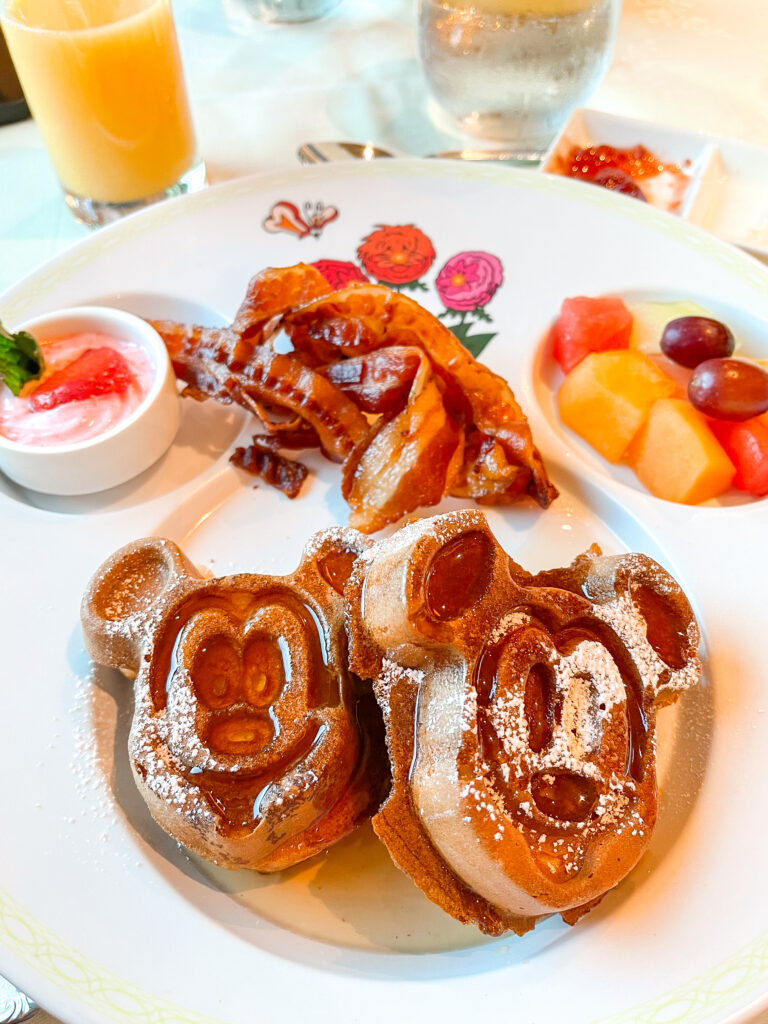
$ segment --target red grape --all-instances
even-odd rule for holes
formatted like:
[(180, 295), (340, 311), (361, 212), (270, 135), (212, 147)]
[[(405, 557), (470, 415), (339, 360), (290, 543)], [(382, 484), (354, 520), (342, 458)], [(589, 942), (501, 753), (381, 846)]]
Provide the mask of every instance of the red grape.
[(694, 368), (706, 360), (728, 357), (733, 353), (735, 344), (733, 335), (728, 327), (715, 319), (698, 316), (687, 316), (672, 320), (665, 327), (661, 340), (661, 351), (676, 363), (689, 368)]
[(694, 407), (706, 415), (718, 419), (742, 421), (757, 416), (768, 410), (768, 373), (758, 365), (740, 360), (724, 358), (707, 360), (699, 364), (693, 372), (688, 387), (688, 397)]

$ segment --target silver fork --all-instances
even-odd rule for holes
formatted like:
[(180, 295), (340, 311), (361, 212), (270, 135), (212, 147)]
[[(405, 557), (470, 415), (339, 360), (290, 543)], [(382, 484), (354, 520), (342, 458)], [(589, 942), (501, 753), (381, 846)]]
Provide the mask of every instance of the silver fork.
[[(297, 149), (298, 160), (305, 165), (354, 159), (369, 161), (375, 159), (395, 157), (401, 155), (370, 143), (342, 142), (306, 142)], [(448, 151), (429, 154), (429, 159), (451, 159), (474, 163), (482, 162), (507, 163), (514, 165), (529, 166), (542, 158), (540, 153), (521, 154), (503, 150), (463, 149), (458, 151)]]
[(19, 1024), (19, 1022), (31, 1020), (39, 1011), (37, 1004), (27, 996), (18, 990), (0, 975), (0, 1024)]

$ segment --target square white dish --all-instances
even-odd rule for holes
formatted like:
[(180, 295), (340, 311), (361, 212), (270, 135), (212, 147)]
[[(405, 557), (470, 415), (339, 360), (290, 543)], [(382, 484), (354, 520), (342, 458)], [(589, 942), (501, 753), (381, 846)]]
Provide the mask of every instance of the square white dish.
[(768, 148), (725, 137), (699, 133), (582, 108), (574, 111), (547, 151), (540, 168), (544, 173), (557, 173), (557, 163), (573, 146), (586, 147), (606, 144), (622, 149), (642, 144), (665, 162), (676, 164), (689, 174), (691, 179), (677, 213), (681, 218), (704, 228), (764, 260), (768, 260)]

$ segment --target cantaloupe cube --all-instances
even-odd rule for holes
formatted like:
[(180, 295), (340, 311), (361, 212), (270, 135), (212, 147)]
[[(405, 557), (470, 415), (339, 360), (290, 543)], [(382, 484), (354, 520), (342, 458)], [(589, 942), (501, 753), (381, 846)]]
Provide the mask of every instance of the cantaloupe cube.
[(688, 385), (693, 371), (674, 362), (662, 353), (646, 353), (648, 357), (660, 371), (670, 378), (677, 386), (675, 393), (667, 397), (686, 397)]
[(586, 357), (567, 375), (558, 393), (560, 415), (564, 422), (611, 462), (618, 462), (645, 420), (651, 407), (658, 399), (667, 397), (675, 393), (677, 386), (642, 353), (626, 349), (592, 353)]
[(640, 481), (657, 497), (680, 503), (697, 504), (717, 496), (729, 488), (735, 472), (735, 468), (709, 427), (704, 417), (685, 400), (671, 398), (657, 401), (652, 408), (645, 424), (629, 448), (626, 459), (634, 469)]

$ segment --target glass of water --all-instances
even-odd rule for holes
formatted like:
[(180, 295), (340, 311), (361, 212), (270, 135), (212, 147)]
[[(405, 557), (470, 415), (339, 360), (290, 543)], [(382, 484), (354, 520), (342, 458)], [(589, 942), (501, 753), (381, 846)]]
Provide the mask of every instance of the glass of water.
[(249, 0), (249, 5), (253, 13), (264, 21), (287, 22), (298, 22), (311, 20), (323, 16), (337, 7), (341, 0)]
[(419, 0), (419, 41), (421, 58), (432, 93), (440, 106), (451, 115), (465, 131), (483, 138), (501, 141), (522, 160), (539, 160), (572, 109), (584, 102), (601, 81), (611, 60), (622, 0), (474, 0), (473, 4), (450, 0)]

